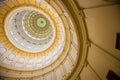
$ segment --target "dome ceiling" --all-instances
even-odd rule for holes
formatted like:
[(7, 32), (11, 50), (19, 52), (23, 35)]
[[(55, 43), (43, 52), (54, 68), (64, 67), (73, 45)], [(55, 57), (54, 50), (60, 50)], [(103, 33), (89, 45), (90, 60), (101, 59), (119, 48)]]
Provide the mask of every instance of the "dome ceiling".
[[(54, 24), (54, 23), (49, 16), (49, 15), (44, 12), (40, 9), (34, 8), (36, 7), (32, 7), (28, 6), (30, 7), (21, 7), (16, 9), (9, 13), (9, 14), (6, 19), (6, 23), (7, 23), (9, 24), (5, 24), (5, 28), (7, 36), (9, 39), (14, 45), (15, 46), (20, 49), (24, 51), (31, 52), (40, 52), (45, 50), (50, 47), (53, 43), (53, 42), (57, 42), (55, 40), (56, 35), (60, 34), (59, 33), (59, 32), (55, 30), (57, 29)], [(63, 27), (62, 29), (63, 23), (61, 27), (60, 25), (61, 31), (65, 32), (64, 29)], [(65, 33), (61, 33), (62, 36), (66, 36), (65, 35)], [(60, 20), (59, 22), (63, 22), (61, 20), (58, 16), (58, 20), (59, 18)], [(61, 37), (63, 38), (65, 37)]]
[(62, 80), (69, 76), (73, 71), (78, 61), (78, 58), (80, 46), (79, 45), (81, 41), (78, 37), (77, 31), (71, 17), (62, 2), (58, 0), (53, 1), (45, 0), (28, 0), (30, 1), (24, 0), (7, 0), (2, 2), (0, 9), (0, 61), (0, 76), (7, 79), (7, 80), (12, 79), (17, 80), (15, 79), (20, 79), (20, 80), (24, 79), (41, 80), (48, 80), (50, 77), (50, 80)]

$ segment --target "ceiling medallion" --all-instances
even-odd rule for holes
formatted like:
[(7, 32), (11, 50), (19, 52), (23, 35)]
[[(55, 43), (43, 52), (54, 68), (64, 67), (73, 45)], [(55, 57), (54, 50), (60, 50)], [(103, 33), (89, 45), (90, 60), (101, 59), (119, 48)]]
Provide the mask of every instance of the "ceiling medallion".
[(37, 19), (37, 23), (36, 21), (37, 26), (42, 27), (42, 28), (46, 26), (46, 20), (44, 18), (41, 18)]

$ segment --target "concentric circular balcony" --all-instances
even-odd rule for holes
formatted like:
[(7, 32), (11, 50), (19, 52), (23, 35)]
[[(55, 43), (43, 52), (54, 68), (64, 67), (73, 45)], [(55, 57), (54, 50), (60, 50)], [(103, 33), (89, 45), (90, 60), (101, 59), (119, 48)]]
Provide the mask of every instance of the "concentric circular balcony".
[[(8, 0), (1, 2), (3, 3), (0, 8), (0, 39), (0, 68), (0, 72), (1, 76), (5, 76), (3, 77), (7, 79), (12, 79), (16, 80), (16, 78), (21, 80), (24, 79), (41, 80), (44, 76), (44, 80), (56, 80), (63, 80), (69, 78), (70, 75), (74, 73), (80, 65), (83, 64), (86, 54), (87, 53), (83, 51), (87, 49), (87, 48), (84, 44), (86, 37), (82, 36), (83, 32), (84, 33), (86, 34), (84, 30), (82, 32), (80, 24), (83, 25), (82, 23), (82, 19), (77, 23), (74, 22), (75, 18), (71, 17), (71, 15), (64, 5), (62, 1), (56, 0)], [(86, 53), (83, 55), (82, 51), (83, 52)], [(80, 62), (81, 62), (81, 64), (77, 64)], [(81, 34), (77, 34), (80, 33), (81, 31)], [(84, 46), (84, 50), (83, 49)]]

